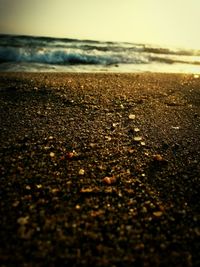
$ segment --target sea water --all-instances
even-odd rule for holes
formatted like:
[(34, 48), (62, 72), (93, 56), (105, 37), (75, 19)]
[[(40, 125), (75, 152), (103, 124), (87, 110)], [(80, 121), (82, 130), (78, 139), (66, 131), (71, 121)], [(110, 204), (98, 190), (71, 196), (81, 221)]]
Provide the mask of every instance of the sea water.
[(88, 40), (82, 40), (62, 38), (36, 37), (30, 36), (0, 35), (0, 71), (49, 72), (135, 72), (165, 72), (188, 73), (200, 73), (200, 50), (178, 48), (148, 44), (121, 42), (107, 42)]

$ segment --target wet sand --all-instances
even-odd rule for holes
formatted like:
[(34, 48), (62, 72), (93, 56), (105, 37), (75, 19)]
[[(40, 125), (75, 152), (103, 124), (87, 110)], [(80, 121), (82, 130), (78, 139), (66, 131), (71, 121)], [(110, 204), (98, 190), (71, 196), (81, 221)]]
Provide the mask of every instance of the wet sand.
[(200, 76), (177, 74), (102, 74), (0, 73), (1, 140), (0, 233), (0, 266), (151, 266), (189, 266), (200, 266), (200, 164)]

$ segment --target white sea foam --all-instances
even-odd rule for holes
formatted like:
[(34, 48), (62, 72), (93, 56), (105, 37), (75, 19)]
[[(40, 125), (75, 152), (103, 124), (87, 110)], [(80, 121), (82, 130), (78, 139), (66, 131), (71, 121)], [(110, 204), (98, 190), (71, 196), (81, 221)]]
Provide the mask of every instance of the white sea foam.
[(61, 39), (41, 37), (19, 36), (0, 35), (0, 70), (9, 71), (46, 71), (50, 70), (61, 71), (142, 71), (156, 71), (158, 70), (166, 72), (200, 72), (200, 50), (192, 50), (176, 49), (168, 47), (163, 47), (141, 44), (122, 43), (112, 42), (102, 42), (87, 40)]

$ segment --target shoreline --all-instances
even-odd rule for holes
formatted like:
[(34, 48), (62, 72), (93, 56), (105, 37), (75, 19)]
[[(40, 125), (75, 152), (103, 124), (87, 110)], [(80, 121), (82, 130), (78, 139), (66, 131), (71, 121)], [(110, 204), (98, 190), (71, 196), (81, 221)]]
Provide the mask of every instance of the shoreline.
[(0, 225), (1, 250), (0, 261), (6, 266), (94, 266), (169, 266), (198, 266), (200, 259), (199, 251), (200, 221), (199, 207), (200, 201), (199, 173), (200, 147), (200, 78), (197, 74), (145, 73), (0, 73), (1, 115), (1, 145), (2, 171), (0, 200), (2, 219)]

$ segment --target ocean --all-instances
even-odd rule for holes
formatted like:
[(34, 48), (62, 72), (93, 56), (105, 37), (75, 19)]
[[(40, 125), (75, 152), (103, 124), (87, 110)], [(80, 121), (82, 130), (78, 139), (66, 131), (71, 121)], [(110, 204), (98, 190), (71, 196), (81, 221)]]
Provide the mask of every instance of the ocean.
[(21, 71), (24, 72), (140, 72), (195, 73), (200, 73), (200, 50), (175, 48), (176, 47), (169, 47), (146, 44), (122, 42), (106, 42), (90, 40), (82, 40), (63, 38), (37, 37), (31, 36), (21, 36), (0, 34), (0, 71), (13, 72)]

